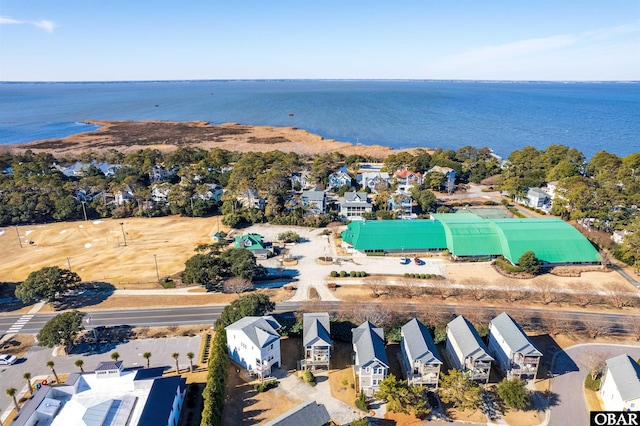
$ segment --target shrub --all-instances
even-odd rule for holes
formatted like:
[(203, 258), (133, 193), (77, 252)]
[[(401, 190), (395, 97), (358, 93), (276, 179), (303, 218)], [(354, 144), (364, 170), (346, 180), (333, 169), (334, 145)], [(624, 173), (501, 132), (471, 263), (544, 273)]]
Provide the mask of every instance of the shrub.
[(426, 275), (425, 274), (421, 274), (420, 277), (422, 279), (426, 279)]
[(336, 277), (338, 276), (338, 272), (334, 270), (330, 272), (330, 276), (332, 277)]
[(303, 376), (303, 380), (312, 386), (315, 386), (316, 384), (316, 380), (314, 374), (310, 371), (308, 370), (304, 372)]
[(592, 375), (588, 373), (586, 379), (585, 377), (584, 387), (593, 391), (598, 391), (600, 388), (601, 381), (599, 376), (597, 379), (593, 379)]
[(357, 276), (357, 272), (355, 271), (350, 271), (349, 274), (350, 277), (355, 277)]
[(361, 275), (359, 276), (363, 277), (366, 277), (367, 275), (365, 271), (361, 271), (360, 273)]
[(410, 276), (410, 274), (408, 273), (404, 273), (404, 278), (409, 278)]
[(359, 392), (361, 393), (355, 401), (355, 406), (362, 411), (367, 412), (368, 412), (368, 406), (366, 400), (366, 398), (363, 392)]
[(265, 392), (272, 388), (274, 388), (278, 385), (276, 380), (272, 380), (266, 382), (254, 384), (254, 390), (260, 393)]
[(340, 277), (346, 277), (347, 275), (346, 271), (340, 271)]
[(432, 274), (426, 274), (426, 279), (430, 279), (434, 277), (433, 276)]
[(502, 257), (500, 257), (495, 259), (495, 264), (501, 269), (509, 273), (514, 273), (523, 272), (523, 269), (520, 267), (512, 265), (511, 263)]

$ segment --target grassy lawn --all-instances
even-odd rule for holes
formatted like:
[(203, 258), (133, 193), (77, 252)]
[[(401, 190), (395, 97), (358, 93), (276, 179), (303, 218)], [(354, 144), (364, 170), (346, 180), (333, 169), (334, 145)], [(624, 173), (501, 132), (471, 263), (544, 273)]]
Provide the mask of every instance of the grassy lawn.
[(339, 341), (334, 341), (334, 351), (331, 360), (331, 369), (329, 373), (329, 378), (331, 393), (333, 397), (351, 406), (355, 407), (354, 403), (356, 398), (355, 387), (355, 378), (352, 366), (353, 361), (352, 354), (352, 347), (351, 343)]

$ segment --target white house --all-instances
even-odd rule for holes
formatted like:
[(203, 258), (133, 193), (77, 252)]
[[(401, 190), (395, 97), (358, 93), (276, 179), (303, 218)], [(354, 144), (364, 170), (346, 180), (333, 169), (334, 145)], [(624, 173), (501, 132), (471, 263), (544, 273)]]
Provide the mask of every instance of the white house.
[(600, 396), (606, 411), (640, 411), (640, 365), (628, 355), (623, 354), (607, 360), (605, 373), (601, 381)]
[(451, 193), (455, 187), (455, 183), (456, 171), (448, 167), (435, 166), (428, 171), (430, 172), (437, 172), (442, 173), (445, 177), (445, 181), (444, 179), (443, 185), (448, 193)]
[(155, 202), (167, 202), (169, 193), (170, 193), (170, 189), (171, 185), (167, 183), (154, 183), (151, 188), (151, 199)]
[(179, 376), (162, 377), (164, 368), (134, 369), (122, 369), (120, 365), (103, 365), (92, 373), (71, 373), (64, 383), (54, 385), (42, 385), (23, 406), (11, 425), (16, 426), (48, 425), (55, 426), (80, 425), (127, 425), (134, 426), (177, 425), (180, 417), (186, 392), (186, 379)]
[(417, 217), (413, 215), (413, 200), (410, 193), (403, 191), (398, 190), (390, 195), (388, 201), (390, 209), (398, 216), (402, 219), (411, 219)]
[(149, 173), (149, 178), (150, 182), (155, 182), (160, 181), (166, 179), (176, 174), (174, 169), (170, 170), (166, 169), (163, 164), (156, 164)]
[(488, 354), (488, 350), (480, 338), (476, 330), (470, 322), (460, 315), (448, 323), (446, 331), (446, 354), (450, 364), (455, 368), (467, 373), (470, 379), (485, 383), (487, 383), (489, 379), (491, 364), (494, 359)]
[(320, 214), (325, 213), (326, 209), (326, 194), (323, 190), (316, 188), (313, 189), (302, 191), (301, 197), (302, 203), (306, 208), (306, 211), (311, 214)]
[(340, 200), (339, 207), (340, 205), (340, 215), (350, 219), (358, 219), (365, 213), (372, 211), (372, 205), (368, 200), (368, 194), (365, 192), (346, 192)]
[(386, 172), (365, 172), (360, 175), (360, 184), (363, 189), (368, 188), (373, 192), (377, 193), (379, 188), (388, 188), (390, 185), (390, 175)]
[(382, 328), (376, 328), (371, 322), (367, 321), (352, 331), (352, 341), (354, 353), (354, 370), (357, 377), (356, 381), (357, 385), (356, 392), (362, 391), (366, 396), (372, 396), (379, 388), (380, 383), (388, 376), (389, 366), (389, 362), (385, 351), (384, 332)]
[(266, 204), (264, 198), (259, 196), (259, 193), (257, 189), (249, 189), (236, 198), (245, 208), (253, 208), (261, 210), (264, 210)]
[(345, 167), (341, 167), (339, 170), (333, 173), (328, 176), (328, 180), (327, 189), (330, 190), (339, 188), (343, 186), (351, 186), (352, 181), (352, 177), (348, 174)]
[(498, 365), (503, 374), (509, 379), (516, 377), (523, 379), (535, 379), (542, 354), (532, 343), (524, 332), (520, 327), (507, 313), (503, 312), (489, 322), (488, 348), (491, 355), (495, 358)]
[(437, 388), (438, 384), (440, 369), (442, 363), (438, 351), (426, 326), (415, 318), (401, 327), (401, 341), (400, 345), (402, 366), (409, 384), (422, 385), (432, 388)]
[(280, 346), (280, 336), (277, 331), (282, 326), (271, 316), (254, 317), (250, 316), (239, 320), (225, 328), (227, 337), (228, 353), (231, 359), (254, 375), (262, 378), (270, 375), (273, 367), (277, 368), (281, 365)]
[(548, 192), (547, 192), (541, 188), (528, 188), (525, 198), (517, 198), (515, 201), (533, 208), (548, 210), (551, 208), (551, 198)]
[(406, 169), (405, 170), (397, 171), (395, 172), (394, 176), (398, 185), (397, 190), (405, 192), (410, 190), (416, 185), (422, 185), (422, 174), (418, 172), (414, 172)]

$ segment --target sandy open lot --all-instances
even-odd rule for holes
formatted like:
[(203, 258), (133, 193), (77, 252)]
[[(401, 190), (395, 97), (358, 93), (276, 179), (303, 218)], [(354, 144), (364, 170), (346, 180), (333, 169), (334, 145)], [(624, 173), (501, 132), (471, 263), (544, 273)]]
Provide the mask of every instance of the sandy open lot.
[[(70, 267), (85, 281), (103, 281), (118, 285), (131, 282), (157, 282), (154, 254), (156, 256), (160, 278), (183, 270), (185, 261), (195, 254), (194, 249), (200, 243), (211, 243), (210, 235), (218, 230), (217, 217), (207, 218), (186, 218), (175, 216), (149, 219), (131, 218), (120, 220), (107, 219), (103, 220), (70, 222), (0, 228), (0, 281), (23, 281), (31, 272), (46, 266)], [(222, 224), (220, 230), (228, 230)], [(18, 233), (23, 246), (19, 245)], [(123, 246), (125, 236), (127, 245)]]

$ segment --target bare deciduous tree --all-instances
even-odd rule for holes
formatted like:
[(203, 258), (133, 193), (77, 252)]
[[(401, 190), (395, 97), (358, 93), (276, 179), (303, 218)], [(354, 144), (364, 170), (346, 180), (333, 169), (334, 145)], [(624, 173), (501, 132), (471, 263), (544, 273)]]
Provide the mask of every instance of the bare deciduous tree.
[(475, 301), (480, 301), (486, 298), (488, 294), (487, 285), (488, 285), (486, 281), (479, 279), (477, 279), (467, 285), (466, 288), (469, 293)]
[(383, 279), (377, 278), (374, 278), (367, 280), (366, 286), (370, 289), (372, 298), (377, 298), (386, 292), (387, 281)]
[(608, 327), (607, 325), (598, 322), (592, 321), (586, 321), (584, 324), (585, 330), (589, 337), (593, 339), (603, 334), (607, 331)]
[(226, 293), (234, 293), (239, 294), (253, 289), (254, 287), (253, 283), (249, 280), (238, 276), (232, 277), (226, 280), (223, 285), (223, 291)]
[(538, 296), (541, 302), (546, 305), (552, 302), (556, 301), (556, 295), (554, 291), (554, 287), (552, 283), (548, 280), (544, 279), (541, 279), (534, 282), (534, 286), (537, 292), (538, 292)]
[(383, 327), (389, 324), (393, 318), (393, 313), (388, 306), (380, 304), (369, 303), (365, 304), (364, 303), (354, 308), (350, 315), (354, 322), (354, 323), (358, 324), (369, 321), (379, 327)]
[(503, 290), (503, 297), (507, 302), (512, 303), (526, 298), (530, 294), (527, 290), (523, 288), (522, 283), (518, 280), (507, 278), (500, 278), (497, 283)]
[(635, 295), (629, 294), (625, 285), (620, 283), (607, 283), (605, 287), (606, 287), (606, 294), (608, 297), (611, 304), (615, 307), (620, 309), (629, 305), (632, 299)]
[(593, 380), (597, 379), (604, 369), (606, 360), (612, 356), (608, 353), (596, 352), (592, 350), (588, 350), (585, 354), (583, 363), (585, 367), (590, 373)]
[(456, 289), (452, 286), (451, 282), (445, 279), (435, 279), (431, 283), (435, 293), (437, 295), (443, 300), (445, 300), (449, 297), (456, 295)]
[(575, 281), (569, 284), (569, 286), (572, 291), (571, 296), (575, 304), (581, 307), (585, 307), (594, 302), (596, 295), (589, 290), (583, 283)]

